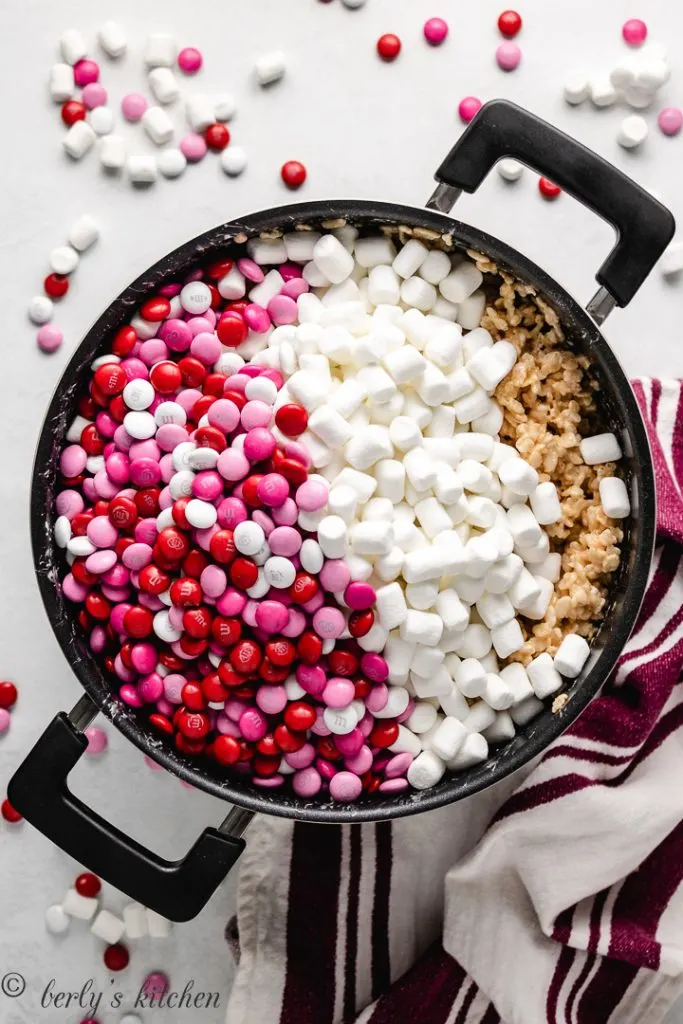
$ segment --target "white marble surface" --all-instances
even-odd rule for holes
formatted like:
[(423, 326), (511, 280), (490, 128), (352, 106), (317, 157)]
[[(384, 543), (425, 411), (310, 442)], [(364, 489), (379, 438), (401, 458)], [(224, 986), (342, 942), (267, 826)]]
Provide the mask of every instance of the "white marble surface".
[[(0, 675), (16, 680), (22, 693), (8, 735), (0, 739), (0, 764), (4, 780), (54, 713), (75, 703), (80, 690), (52, 635), (33, 579), (27, 520), (32, 455), (46, 403), (71, 352), (100, 311), (131, 279), (172, 247), (230, 217), (297, 199), (356, 196), (423, 205), (432, 188), (432, 173), (461, 129), (454, 110), (463, 94), (511, 97), (574, 134), (660, 194), (683, 220), (680, 192), (683, 138), (665, 139), (654, 127), (641, 153), (625, 153), (614, 141), (622, 110), (568, 109), (560, 98), (563, 73), (577, 66), (597, 68), (621, 50), (621, 21), (637, 12), (648, 20), (652, 38), (666, 42), (682, 35), (683, 7), (663, 0), (643, 0), (638, 11), (624, 1), (524, 2), (523, 64), (509, 76), (494, 65), (498, 5), (406, 0), (371, 0), (359, 12), (313, 0), (202, 0), (200, 6), (169, 0), (162, 5), (125, 0), (103, 7), (85, 0), (8, 0), (0, 8), (5, 143), (0, 196), (0, 285), (3, 295), (2, 405), (5, 429), (0, 490), (0, 561), (5, 581), (0, 596)], [(147, 31), (172, 31), (183, 44), (201, 47), (206, 65), (199, 78), (182, 80), (185, 90), (234, 91), (240, 103), (232, 138), (248, 150), (251, 164), (241, 179), (227, 179), (213, 155), (176, 182), (162, 181), (143, 193), (99, 173), (94, 154), (74, 165), (61, 152), (62, 125), (44, 86), (60, 31), (78, 26), (93, 43), (96, 27), (109, 16), (126, 26), (132, 45), (124, 62), (101, 59), (104, 82), (116, 107), (123, 93), (145, 86), (139, 54)], [(2, 1022), (80, 1022), (78, 1010), (38, 1009), (39, 993), (52, 976), (62, 990), (77, 989), (92, 976), (111, 998), (98, 944), (78, 922), (66, 938), (56, 940), (44, 933), (43, 909), (61, 896), (77, 868), (29, 826), (11, 829), (2, 823), (0, 965), (26, 975), (27, 994), (13, 1001), (0, 996)], [(524, 250), (584, 301), (593, 293), (592, 274), (612, 244), (611, 229), (565, 196), (552, 205), (539, 199), (531, 172), (512, 188), (493, 175), (476, 197), (463, 197), (457, 214)], [(141, 755), (109, 727), (110, 752), (77, 767), (73, 789), (140, 839), (166, 855), (182, 853), (205, 824), (220, 821), (225, 805), (144, 766)], [(147, 969), (165, 966), (178, 989), (191, 977), (199, 990), (219, 992), (224, 1008), (233, 968), (221, 933), (236, 904), (234, 876), (195, 922), (177, 928), (170, 942), (134, 944), (131, 968), (114, 984), (132, 998)], [(683, 350), (676, 334), (683, 308), (683, 282), (670, 286), (655, 272), (630, 309), (613, 314), (607, 331), (629, 374), (681, 375)], [(56, 316), (67, 337), (61, 352), (49, 358), (37, 352), (24, 310), (43, 279), (48, 251), (64, 241), (72, 220), (86, 211), (101, 220), (102, 240), (84, 259)], [(254, 57), (277, 47), (286, 51), (289, 65), (285, 81), (264, 92), (249, 78)], [(305, 161), (310, 180), (294, 198), (279, 183), (279, 166), (290, 157)], [(451, 37), (440, 50), (427, 47), (420, 36), (423, 19), (439, 13), (450, 20)], [(374, 56), (374, 41), (385, 30), (400, 33), (405, 47), (398, 62), (386, 66)], [(672, 44), (673, 79), (661, 94), (662, 104), (683, 104), (683, 56)], [(139, 128), (124, 126), (132, 150), (150, 150)], [(187, 1018), (157, 1009), (151, 1019), (162, 1024)], [(223, 1008), (195, 1015), (205, 1024), (222, 1021)], [(117, 1021), (121, 1011), (101, 1009), (100, 1024)], [(123, 898), (108, 891), (105, 903), (115, 910)]]

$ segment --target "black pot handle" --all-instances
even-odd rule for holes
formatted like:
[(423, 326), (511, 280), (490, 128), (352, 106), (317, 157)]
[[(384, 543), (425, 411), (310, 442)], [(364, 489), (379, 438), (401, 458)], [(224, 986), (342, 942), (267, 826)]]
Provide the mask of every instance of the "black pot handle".
[(659, 259), (674, 233), (676, 223), (671, 213), (648, 192), (608, 162), (556, 128), (513, 103), (498, 99), (485, 104), (476, 115), (436, 172), (435, 179), (452, 188), (474, 193), (498, 160), (507, 156), (516, 158), (551, 180), (614, 226), (617, 233), (617, 243), (596, 274), (597, 279), (619, 306), (627, 305)]
[(30, 823), (73, 858), (137, 901), (169, 919), (177, 922), (190, 920), (198, 914), (238, 859), (245, 845), (243, 839), (210, 827), (204, 831), (184, 858), (174, 862), (166, 861), (148, 850), (105, 820), (72, 794), (67, 787), (68, 775), (85, 751), (88, 741), (66, 714), (60, 713), (52, 721), (12, 778), (7, 789), (10, 802)]

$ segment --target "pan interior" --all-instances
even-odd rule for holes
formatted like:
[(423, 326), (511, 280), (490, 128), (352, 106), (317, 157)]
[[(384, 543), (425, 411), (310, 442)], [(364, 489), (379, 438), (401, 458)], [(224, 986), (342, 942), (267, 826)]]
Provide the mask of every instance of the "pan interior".
[[(523, 256), (487, 234), (431, 211), (388, 204), (351, 201), (328, 201), (274, 209), (217, 227), (164, 257), (116, 298), (87, 334), (71, 360), (52, 399), (40, 437), (34, 469), (31, 505), (31, 524), (35, 567), (45, 607), (57, 639), (85, 690), (102, 711), (141, 750), (185, 780), (231, 802), (276, 815), (319, 821), (380, 820), (430, 809), (471, 795), (511, 774), (538, 754), (576, 718), (607, 678), (633, 626), (645, 588), (654, 540), (654, 479), (646, 433), (633, 393), (614, 355), (589, 316), (564, 289)], [(519, 731), (512, 741), (492, 751), (488, 761), (460, 774), (447, 776), (431, 790), (382, 797), (376, 794), (351, 805), (304, 800), (291, 794), (260, 790), (228, 775), (215, 764), (183, 757), (146, 724), (145, 717), (120, 701), (91, 651), (77, 620), (78, 607), (64, 600), (57, 584), (64, 555), (54, 546), (53, 529), (58, 457), (93, 358), (110, 350), (111, 337), (118, 327), (129, 321), (143, 299), (155, 288), (175, 280), (216, 255), (243, 255), (245, 241), (254, 236), (274, 236), (296, 228), (331, 229), (345, 224), (356, 226), (362, 234), (390, 233), (402, 241), (412, 236), (449, 251), (476, 249), (520, 280), (530, 284), (558, 313), (570, 347), (591, 356), (600, 385), (604, 428), (619, 435), (624, 452), (623, 468), (635, 512), (625, 526), (621, 563), (601, 627), (592, 643), (592, 654), (584, 671), (565, 691), (569, 699), (560, 713), (548, 709)]]

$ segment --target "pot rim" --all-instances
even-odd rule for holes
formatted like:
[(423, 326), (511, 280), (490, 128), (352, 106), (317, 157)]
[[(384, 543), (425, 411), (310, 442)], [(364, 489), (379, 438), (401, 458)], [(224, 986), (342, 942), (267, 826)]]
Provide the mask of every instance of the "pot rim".
[[(34, 565), (43, 603), (57, 640), (85, 691), (111, 722), (142, 751), (180, 778), (220, 798), (253, 811), (302, 820), (333, 823), (378, 821), (434, 809), (474, 794), (512, 774), (543, 752), (580, 714), (608, 678), (634, 626), (644, 596), (655, 539), (655, 489), (653, 465), (647, 433), (635, 396), (619, 363), (591, 316), (562, 286), (521, 253), (495, 237), (445, 215), (418, 207), (365, 200), (331, 200), (278, 206), (227, 222), (198, 236), (164, 256), (119, 294), (86, 334), (66, 368), (51, 399), (38, 442), (32, 478), (30, 519)], [(428, 228), (452, 236), (459, 247), (476, 249), (539, 290), (564, 322), (571, 321), (571, 336), (582, 335), (582, 347), (594, 357), (614, 405), (619, 410), (628, 442), (627, 454), (633, 465), (632, 483), (636, 490), (633, 514), (637, 519), (635, 546), (618, 619), (608, 607), (598, 635), (605, 643), (589, 661), (589, 669), (563, 691), (570, 696), (564, 708), (555, 715), (547, 708), (508, 744), (495, 750), (487, 761), (458, 775), (448, 775), (433, 789), (378, 798), (377, 794), (357, 804), (317, 803), (244, 784), (229, 777), (219, 779), (163, 743), (109, 687), (89, 649), (82, 630), (58, 593), (52, 525), (52, 500), (56, 471), (55, 456), (67, 426), (67, 407), (79, 389), (83, 374), (107, 337), (127, 319), (149, 289), (212, 252), (234, 244), (235, 234), (251, 237), (267, 230), (288, 230), (301, 223), (340, 219)]]

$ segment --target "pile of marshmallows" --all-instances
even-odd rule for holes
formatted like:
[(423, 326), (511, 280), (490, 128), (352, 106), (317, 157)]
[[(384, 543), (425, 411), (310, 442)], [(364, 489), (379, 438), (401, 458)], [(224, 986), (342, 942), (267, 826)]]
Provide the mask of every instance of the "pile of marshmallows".
[[(658, 92), (669, 80), (670, 72), (665, 49), (656, 43), (650, 43), (626, 54), (610, 68), (593, 74), (580, 70), (573, 71), (567, 76), (564, 86), (564, 99), (572, 105), (578, 105), (589, 98), (596, 107), (603, 108), (613, 106), (620, 98), (631, 107), (638, 110), (650, 107)], [(617, 137), (619, 144), (625, 148), (635, 148), (644, 142), (648, 134), (648, 124), (642, 116), (632, 115), (622, 120)], [(660, 127), (665, 134), (674, 134), (681, 129), (680, 111), (673, 108), (668, 108), (660, 113)]]
[[(190, 756), (203, 754), (269, 788), (289, 785), (302, 798), (327, 791), (336, 801), (435, 785), (447, 769), (460, 770), (486, 759), (489, 745), (510, 739), (585, 663), (590, 650), (582, 636), (567, 635), (556, 655), (499, 668), (525, 641), (518, 617), (531, 622), (543, 619), (560, 573), (560, 554), (552, 553), (545, 527), (563, 518), (558, 494), (513, 448), (497, 440), (504, 416), (492, 393), (516, 363), (516, 348), (479, 327), (485, 304), (481, 273), (471, 261), (409, 240), (398, 252), (388, 236), (361, 237), (347, 225), (331, 233), (297, 230), (278, 239), (252, 239), (238, 260), (220, 259), (181, 283), (163, 286), (113, 339), (112, 354), (100, 356), (60, 460), (64, 488), (56, 499), (55, 537), (71, 566), (61, 585), (67, 599), (85, 604), (80, 620), (120, 685), (121, 699), (150, 713), (150, 722)], [(588, 464), (618, 460), (622, 453), (613, 434), (583, 439), (582, 454)], [(629, 515), (628, 494), (621, 478), (602, 480), (600, 494), (609, 516)]]

